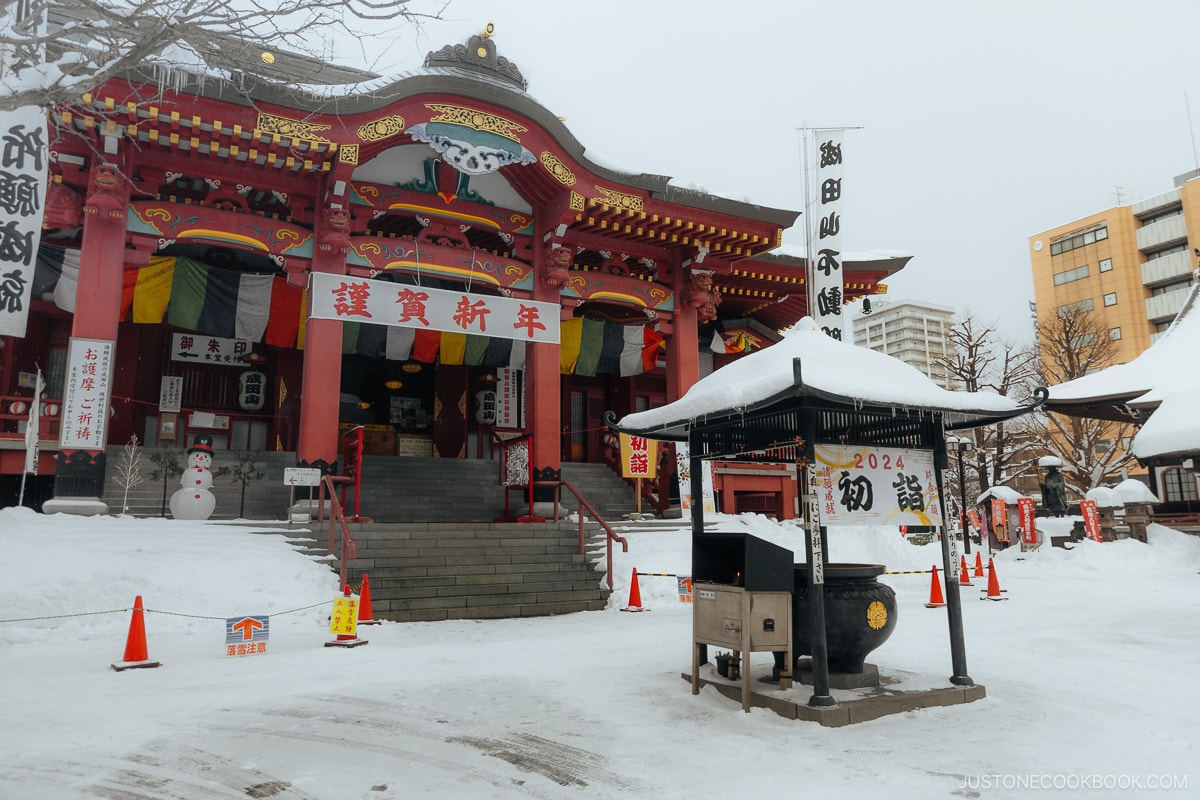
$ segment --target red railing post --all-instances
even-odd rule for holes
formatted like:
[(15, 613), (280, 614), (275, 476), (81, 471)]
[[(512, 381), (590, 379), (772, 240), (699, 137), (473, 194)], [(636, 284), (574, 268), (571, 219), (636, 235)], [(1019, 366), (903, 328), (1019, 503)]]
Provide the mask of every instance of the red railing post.
[[(532, 461), (533, 445), (533, 437), (529, 434), (501, 442), (501, 452), (499, 482), (504, 488), (505, 507), (503, 519), (497, 521), (542, 522), (546, 520), (534, 516), (534, 486)], [(515, 489), (527, 491), (528, 503), (528, 513), (526, 517), (514, 518), (510, 510), (509, 493)]]
[(343, 512), (343, 508), (338, 499), (335, 483), (347, 483), (351, 480), (345, 476), (336, 476), (325, 475), (320, 484), (322, 498), (319, 502), (319, 515), (323, 509), (323, 499), (324, 489), (328, 487), (330, 499), (330, 511), (328, 549), (330, 555), (335, 555), (335, 527), (340, 528), (341, 536), (341, 550), (339, 555), (340, 569), (340, 585), (345, 586), (347, 582), (348, 561), (356, 556), (356, 545), (351, 535)]
[[(343, 435), (343, 444), (342, 448), (344, 477), (353, 478), (354, 496), (354, 519), (359, 517), (359, 500), (361, 481), (361, 468), (364, 426), (357, 426), (346, 431)], [(344, 509), (346, 505), (346, 496), (347, 484), (343, 482), (341, 494), (341, 503)]]

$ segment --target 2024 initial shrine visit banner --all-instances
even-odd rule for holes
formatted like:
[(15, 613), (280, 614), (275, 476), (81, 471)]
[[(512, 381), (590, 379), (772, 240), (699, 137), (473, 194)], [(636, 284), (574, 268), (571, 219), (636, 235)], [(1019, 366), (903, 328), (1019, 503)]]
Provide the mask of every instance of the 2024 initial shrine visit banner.
[(818, 483), (817, 490), (822, 525), (911, 525), (942, 526), (941, 506), (932, 451), (816, 443), (814, 447)]
[(560, 340), (559, 304), (489, 295), (481, 295), (323, 273), (312, 273), (309, 292), (311, 318), (364, 322), (439, 331), (476, 334), (525, 341), (557, 344)]

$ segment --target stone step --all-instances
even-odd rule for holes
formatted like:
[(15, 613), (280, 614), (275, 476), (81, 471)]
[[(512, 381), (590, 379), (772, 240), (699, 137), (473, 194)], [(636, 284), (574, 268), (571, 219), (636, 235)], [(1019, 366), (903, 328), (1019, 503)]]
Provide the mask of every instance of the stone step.
[[(604, 609), (608, 593), (593, 555), (579, 553), (578, 526), (566, 523), (481, 523), (473, 526), (460, 521), (447, 525), (433, 522), (352, 526), (357, 552), (347, 566), (354, 583), (369, 575), (373, 617), (386, 620), (407, 621), (528, 616)], [(595, 546), (594, 524), (588, 526), (587, 546)]]

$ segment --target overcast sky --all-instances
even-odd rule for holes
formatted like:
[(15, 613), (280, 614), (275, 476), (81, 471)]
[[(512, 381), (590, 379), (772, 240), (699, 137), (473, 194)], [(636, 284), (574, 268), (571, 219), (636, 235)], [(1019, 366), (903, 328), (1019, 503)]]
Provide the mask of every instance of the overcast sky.
[[(396, 40), (379, 66), (388, 74), (418, 67), (428, 51), (465, 40), (493, 21), (498, 52), (523, 71), (530, 95), (559, 115), (592, 156), (609, 167), (671, 175), (678, 183), (776, 208), (802, 209), (801, 126), (863, 126), (846, 135), (843, 240), (847, 251), (903, 250), (914, 258), (890, 283), (892, 299), (919, 299), (969, 311), (1018, 340), (1032, 339), (1029, 235), (1119, 204), (1153, 196), (1173, 188), (1173, 177), (1197, 168), (1192, 122), (1200, 125), (1200, 3), (1195, 0), (1011, 0), (986, 6), (960, 0), (870, 0), (747, 2), (620, 0), (584, 4), (559, 0), (450, 0), (444, 21), (427, 24), (421, 34)], [(785, 243), (803, 246), (803, 227), (785, 233)], [(437, 7), (425, 0), (411, 0), (414, 8)]]

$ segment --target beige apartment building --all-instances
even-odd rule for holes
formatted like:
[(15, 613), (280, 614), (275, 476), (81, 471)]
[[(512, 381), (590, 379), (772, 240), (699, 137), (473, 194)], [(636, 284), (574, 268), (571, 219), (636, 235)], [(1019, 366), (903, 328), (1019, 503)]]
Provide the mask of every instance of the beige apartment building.
[[(1131, 204), (1114, 207), (1031, 236), (1029, 243), (1038, 321), (1080, 306), (1099, 320), (1117, 346), (1113, 363), (1126, 363), (1141, 354), (1171, 325), (1188, 295), (1197, 261), (1195, 248), (1200, 247), (1200, 170), (1176, 177), (1174, 189)], [(1127, 472), (1140, 478), (1145, 470), (1131, 464)], [(1167, 500), (1186, 499), (1167, 488)], [(1117, 444), (1127, 448), (1127, 440)]]
[(854, 344), (887, 354), (915, 367), (943, 388), (952, 389), (944, 365), (938, 362), (952, 349), (949, 337), (954, 325), (955, 309), (911, 300), (875, 301), (872, 312), (855, 317), (852, 321)]
[(1031, 236), (1029, 242), (1038, 320), (1077, 306), (1090, 311), (1107, 328), (1109, 337), (1117, 342), (1115, 363), (1123, 363), (1139, 355), (1168, 327), (1183, 304), (1196, 262), (1194, 248), (1200, 246), (1200, 170), (1175, 178), (1175, 189), (1135, 203), (1111, 208)]

